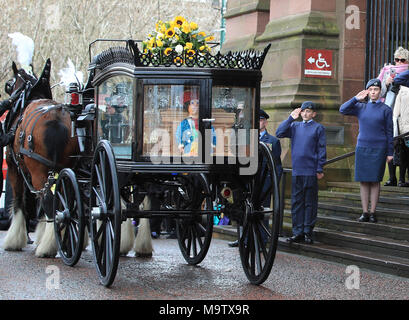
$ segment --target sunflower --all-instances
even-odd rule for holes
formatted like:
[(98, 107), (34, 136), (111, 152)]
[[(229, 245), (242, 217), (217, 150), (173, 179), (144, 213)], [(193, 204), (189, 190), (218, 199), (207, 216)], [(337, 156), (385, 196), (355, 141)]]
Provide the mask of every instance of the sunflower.
[(195, 54), (195, 50), (191, 49), (189, 49), (188, 51), (187, 49), (186, 55), (189, 60), (192, 60), (193, 59)]
[(181, 27), (186, 20), (185, 18), (181, 16), (177, 16), (177, 18), (176, 16), (173, 22), (179, 27)]
[(173, 51), (172, 48), (169, 47), (164, 50), (164, 54), (167, 56)]
[(174, 63), (176, 64), (180, 64), (181, 66), (184, 62), (182, 58), (178, 56), (176, 58), (175, 56)]
[(175, 34), (175, 30), (172, 28), (168, 28), (170, 29), (167, 29), (165, 33), (166, 37), (170, 38), (174, 36)]

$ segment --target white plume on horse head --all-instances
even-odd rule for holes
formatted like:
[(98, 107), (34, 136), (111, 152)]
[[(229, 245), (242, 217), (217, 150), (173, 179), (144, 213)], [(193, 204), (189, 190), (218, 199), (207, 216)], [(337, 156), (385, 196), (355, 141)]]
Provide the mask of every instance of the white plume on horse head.
[(73, 63), (69, 57), (68, 59), (68, 67), (66, 68), (61, 69), (58, 73), (58, 74), (61, 78), (60, 83), (64, 85), (67, 90), (70, 84), (71, 83), (78, 83), (79, 86), (82, 87), (83, 81), (83, 73), (80, 71), (76, 71), (76, 69)]
[(20, 33), (21, 32), (14, 32), (7, 35), (12, 39), (12, 45), (16, 46), (17, 56), (17, 60), (23, 69), (28, 73), (32, 74), (32, 71), (30, 65), (32, 62), (34, 50), (34, 44), (33, 40), (29, 37)]

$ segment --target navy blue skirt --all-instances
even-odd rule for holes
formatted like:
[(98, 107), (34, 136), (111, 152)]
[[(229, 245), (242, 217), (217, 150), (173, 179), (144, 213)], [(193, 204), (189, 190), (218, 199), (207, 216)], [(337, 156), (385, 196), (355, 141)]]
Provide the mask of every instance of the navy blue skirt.
[(356, 147), (355, 160), (355, 181), (364, 182), (379, 182), (383, 180), (387, 155), (387, 151), (386, 148)]

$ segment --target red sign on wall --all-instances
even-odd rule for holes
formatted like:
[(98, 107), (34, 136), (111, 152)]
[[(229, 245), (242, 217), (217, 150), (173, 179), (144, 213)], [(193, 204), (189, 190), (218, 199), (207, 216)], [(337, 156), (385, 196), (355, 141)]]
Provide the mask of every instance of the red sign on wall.
[(307, 77), (330, 78), (333, 76), (333, 65), (332, 60), (333, 52), (332, 50), (310, 49), (305, 49), (304, 71), (304, 75)]

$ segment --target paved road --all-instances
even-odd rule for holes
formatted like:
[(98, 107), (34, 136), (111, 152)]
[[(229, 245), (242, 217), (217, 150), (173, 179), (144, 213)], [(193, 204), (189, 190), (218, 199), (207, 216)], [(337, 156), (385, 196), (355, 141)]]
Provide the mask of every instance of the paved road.
[[(357, 286), (358, 282), (351, 282), (349, 277), (358, 273), (348, 274), (344, 265), (281, 252), (277, 252), (275, 263), (269, 278), (262, 286), (254, 286), (249, 284), (242, 269), (237, 248), (229, 248), (226, 241), (214, 238), (207, 256), (199, 266), (188, 266), (179, 251), (177, 240), (154, 239), (154, 253), (152, 258), (148, 259), (135, 258), (130, 255), (121, 258), (117, 275), (112, 287), (108, 289), (100, 285), (92, 259), (92, 253), (89, 249), (83, 253), (79, 263), (73, 268), (64, 265), (60, 259), (39, 259), (34, 256), (34, 246), (30, 245), (21, 252), (7, 252), (0, 248), (0, 299), (43, 299), (84, 300), (94, 299), (111, 300), (137, 299), (162, 300), (200, 300), (204, 299), (216, 301), (228, 300), (319, 299), (402, 299), (409, 300), (409, 279), (392, 276), (361, 269), (358, 277), (359, 289), (347, 289), (347, 283)], [(0, 246), (3, 241), (6, 232), (1, 231), (0, 236)]]

